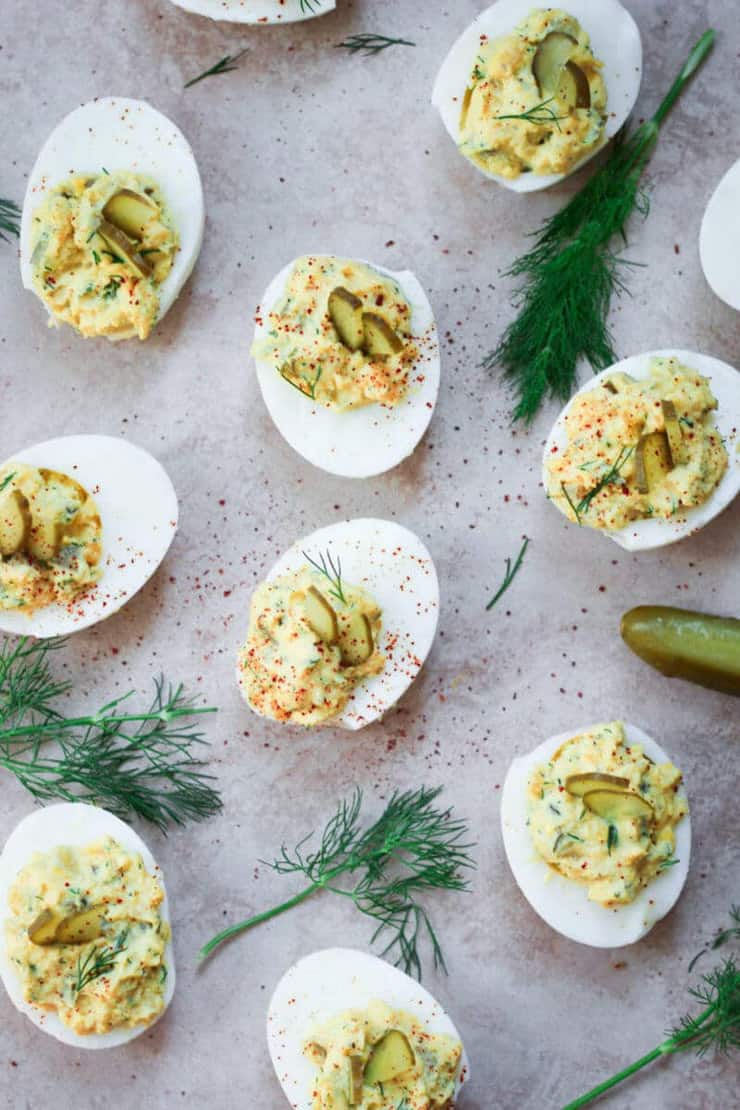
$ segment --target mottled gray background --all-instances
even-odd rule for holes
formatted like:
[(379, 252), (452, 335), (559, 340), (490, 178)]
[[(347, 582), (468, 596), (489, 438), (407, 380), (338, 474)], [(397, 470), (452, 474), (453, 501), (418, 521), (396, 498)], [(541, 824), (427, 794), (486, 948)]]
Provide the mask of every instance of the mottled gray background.
[[(484, 5), (483, 1), (340, 0), (336, 14), (290, 27), (244, 29), (191, 16), (164, 0), (21, 2), (5, 5), (0, 33), (0, 195), (21, 198), (36, 153), (62, 115), (91, 97), (116, 93), (147, 98), (181, 126), (194, 148), (204, 180), (209, 223), (195, 277), (147, 344), (82, 341), (69, 330), (47, 331), (41, 303), (21, 288), (14, 247), (1, 243), (0, 398), (4, 413), (1, 457), (50, 436), (80, 431), (121, 435), (149, 449), (166, 465), (181, 498), (181, 529), (160, 573), (119, 615), (73, 639), (57, 664), (76, 683), (70, 711), (135, 687), (144, 692), (161, 667), (222, 710), (209, 724), (213, 764), (226, 800), (222, 818), (163, 837), (143, 829), (166, 874), (173, 904), (180, 985), (167, 1018), (131, 1046), (101, 1055), (77, 1053), (41, 1035), (0, 996), (0, 1099), (5, 1107), (283, 1107), (267, 1053), (263, 1024), (269, 993), (290, 962), (319, 946), (368, 943), (368, 925), (341, 903), (310, 904), (236, 942), (198, 973), (194, 952), (223, 923), (268, 906), (295, 888), (254, 863), (324, 821), (343, 792), (361, 782), (373, 807), (395, 787), (442, 783), (479, 838), (479, 868), (471, 896), (439, 896), (433, 905), (451, 973), (426, 979), (460, 1026), (473, 1064), (469, 1110), (551, 1110), (652, 1047), (686, 1006), (687, 962), (739, 899), (736, 704), (726, 697), (661, 678), (628, 653), (617, 634), (620, 613), (637, 601), (675, 603), (729, 613), (737, 596), (737, 505), (695, 537), (663, 551), (630, 556), (594, 533), (577, 531), (546, 503), (539, 483), (540, 449), (556, 409), (549, 405), (529, 433), (510, 429), (506, 388), (477, 368), (511, 314), (505, 268), (522, 248), (524, 233), (563, 202), (584, 177), (540, 195), (517, 197), (483, 178), (459, 157), (428, 102), (433, 78), (449, 44)], [(674, 912), (635, 948), (610, 952), (580, 947), (557, 936), (529, 909), (507, 869), (499, 831), (499, 788), (510, 759), (553, 733), (621, 715), (652, 732), (684, 770), (692, 804), (695, 853), (687, 887)], [(245, 628), (251, 588), (279, 553), (302, 534), (342, 516), (393, 516), (419, 533), (435, 556), (443, 587), (440, 635), (419, 681), (385, 722), (355, 734), (295, 734), (257, 720), (241, 703), (233, 678), (234, 651)], [(362, 482), (337, 479), (309, 467), (284, 444), (266, 414), (248, 355), (254, 306), (274, 271), (303, 251), (339, 252), (416, 270), (436, 310), (444, 354), (442, 391), (430, 431), (412, 458), (385, 477)], [(655, 198), (649, 220), (633, 224), (629, 256), (649, 265), (630, 274), (633, 295), (617, 304), (613, 319), (620, 355), (674, 344), (738, 361), (739, 317), (713, 297), (700, 271), (697, 244), (701, 216), (715, 183), (740, 152), (737, 104), (738, 17), (733, 1), (630, 0), (647, 50), (640, 114), (652, 110), (697, 36), (710, 24), (721, 32), (714, 55), (667, 125), (651, 170)], [(664, 1062), (606, 1102), (611, 1108), (727, 1110), (738, 1102), (736, 1062), (685, 1058)], [(365, 60), (331, 49), (344, 35), (362, 30), (401, 34), (419, 45)], [(503, 602), (489, 615), (483, 607), (525, 533), (533, 539), (523, 570)], [(0, 836), (4, 839), (32, 802), (7, 776), (0, 797)], [(250, 48), (239, 70), (183, 91), (183, 82), (243, 45)]]

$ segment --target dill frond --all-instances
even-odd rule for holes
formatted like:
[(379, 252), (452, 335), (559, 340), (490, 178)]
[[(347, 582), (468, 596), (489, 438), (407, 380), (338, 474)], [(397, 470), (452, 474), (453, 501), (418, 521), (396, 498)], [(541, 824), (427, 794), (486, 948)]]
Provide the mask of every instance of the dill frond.
[(656, 144), (662, 122), (692, 76), (711, 49), (715, 33), (710, 29), (699, 39), (656, 113), (630, 133), (624, 128), (616, 138), (608, 158), (587, 184), (534, 234), (534, 246), (512, 264), (507, 275), (522, 279), (514, 300), (519, 313), (507, 327), (497, 347), (482, 362), (487, 370), (501, 369), (514, 388), (516, 400), (512, 419), (530, 423), (547, 396), (565, 402), (575, 386), (578, 359), (585, 358), (597, 372), (617, 361), (607, 317), (613, 296), (626, 291), (625, 268), (633, 264), (614, 251), (612, 244), (617, 237), (626, 243), (627, 223), (635, 211), (646, 217), (650, 203), (640, 180)]

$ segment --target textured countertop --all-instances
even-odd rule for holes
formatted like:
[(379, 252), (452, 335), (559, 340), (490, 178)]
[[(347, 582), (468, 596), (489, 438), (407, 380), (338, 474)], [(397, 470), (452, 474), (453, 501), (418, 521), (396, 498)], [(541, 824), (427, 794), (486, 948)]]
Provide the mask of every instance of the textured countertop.
[[(194, 149), (206, 187), (207, 232), (199, 264), (183, 295), (151, 339), (114, 346), (46, 328), (42, 304), (21, 288), (14, 247), (0, 242), (0, 398), (5, 414), (2, 457), (47, 437), (76, 431), (121, 435), (147, 448), (166, 465), (181, 498), (181, 529), (159, 574), (118, 615), (73, 638), (56, 664), (76, 685), (69, 709), (101, 703), (132, 686), (143, 692), (162, 667), (221, 708), (207, 726), (225, 807), (220, 818), (164, 836), (141, 829), (164, 869), (173, 906), (179, 989), (166, 1018), (130, 1046), (102, 1054), (77, 1053), (42, 1035), (0, 995), (0, 1103), (6, 1107), (250, 1107), (279, 1110), (286, 1104), (267, 1055), (263, 1024), (269, 995), (283, 971), (299, 956), (327, 944), (368, 945), (368, 923), (334, 900), (308, 904), (238, 940), (197, 973), (194, 952), (222, 925), (288, 896), (292, 883), (255, 864), (324, 822), (351, 784), (362, 783), (374, 813), (392, 788), (444, 783), (449, 800), (470, 820), (481, 846), (472, 895), (436, 897), (432, 905), (451, 971), (425, 980), (460, 1026), (472, 1063), (467, 1110), (552, 1110), (654, 1046), (687, 1007), (687, 962), (740, 898), (737, 810), (737, 706), (730, 698), (662, 678), (627, 652), (617, 633), (620, 613), (637, 602), (674, 603), (728, 613), (738, 601), (738, 503), (695, 537), (661, 551), (629, 555), (591, 531), (574, 529), (546, 502), (539, 481), (541, 449), (556, 410), (549, 404), (529, 432), (510, 429), (506, 388), (478, 368), (512, 312), (503, 271), (522, 247), (524, 233), (563, 202), (583, 177), (543, 194), (520, 198), (487, 181), (458, 156), (429, 101), (433, 77), (448, 47), (484, 1), (340, 0), (337, 12), (312, 22), (270, 29), (214, 24), (160, 0), (107, 4), (19, 0), (6, 6), (0, 32), (1, 146), (0, 195), (21, 198), (37, 152), (62, 115), (89, 98), (115, 93), (146, 98), (180, 125)], [(618, 951), (589, 950), (560, 938), (528, 907), (508, 871), (499, 831), (499, 789), (510, 760), (552, 734), (620, 715), (650, 731), (683, 769), (692, 805), (695, 852), (687, 885), (675, 910), (634, 948)], [(434, 555), (443, 585), (437, 644), (417, 683), (383, 723), (354, 734), (294, 734), (251, 716), (238, 695), (232, 671), (252, 588), (281, 551), (319, 525), (354, 515), (390, 516), (417, 531)], [(443, 350), (443, 388), (430, 430), (410, 460), (381, 478), (360, 482), (336, 479), (307, 465), (282, 441), (265, 411), (248, 353), (255, 305), (270, 278), (287, 260), (305, 251), (337, 252), (416, 271), (435, 307)], [(649, 266), (629, 272), (633, 296), (618, 303), (612, 317), (620, 355), (669, 346), (693, 348), (738, 362), (740, 317), (712, 296), (699, 267), (700, 216), (718, 179), (740, 152), (737, 106), (738, 21), (732, 0), (628, 0), (645, 42), (645, 76), (637, 114), (653, 109), (691, 45), (708, 24), (721, 31), (713, 58), (672, 115), (652, 164), (653, 208), (647, 222), (633, 222), (629, 257)], [(737, 1099), (737, 1062), (685, 1057), (659, 1063), (603, 1104), (626, 1110), (727, 1110)], [(331, 49), (344, 36), (362, 29), (401, 35), (418, 43), (368, 60)], [(489, 614), (483, 608), (525, 533), (533, 539), (523, 569), (502, 603)], [(6, 775), (0, 797), (0, 839), (31, 809), (31, 798)], [(246, 46), (239, 70), (183, 91), (184, 81)]]

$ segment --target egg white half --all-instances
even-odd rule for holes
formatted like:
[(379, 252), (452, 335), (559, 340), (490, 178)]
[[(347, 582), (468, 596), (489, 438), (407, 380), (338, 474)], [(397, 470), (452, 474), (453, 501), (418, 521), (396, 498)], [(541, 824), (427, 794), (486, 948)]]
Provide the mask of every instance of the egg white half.
[[(47, 852), (61, 846), (83, 847), (110, 835), (129, 852), (140, 853), (148, 872), (156, 877), (164, 889), (163, 877), (148, 847), (130, 826), (107, 811), (91, 805), (76, 803), (62, 803), (35, 810), (18, 824), (9, 837), (0, 856), (0, 975), (13, 1004), (39, 1028), (67, 1045), (87, 1049), (111, 1048), (127, 1043), (152, 1027), (152, 1023), (129, 1028), (118, 1028), (104, 1034), (79, 1035), (64, 1024), (57, 1015), (25, 1001), (15, 968), (8, 957), (5, 934), (5, 922), (8, 916), (8, 896), (18, 874), (36, 852)], [(167, 973), (164, 996), (164, 1013), (174, 994), (176, 976), (172, 943), (170, 939), (165, 950)], [(162, 919), (171, 923), (166, 893), (160, 908)]]
[[(409, 271), (395, 272), (367, 261), (368, 266), (398, 283), (412, 310), (411, 330), (421, 358), (409, 371), (409, 390), (403, 401), (392, 407), (374, 404), (344, 412), (331, 410), (302, 395), (267, 362), (256, 359), (257, 378), (268, 410), (278, 430), (291, 447), (317, 467), (342, 477), (365, 478), (377, 475), (393, 468), (412, 453), (428, 427), (437, 401), (440, 379), (440, 356), (436, 324), (429, 300), (415, 275)], [(283, 268), (270, 283), (260, 303), (254, 341), (262, 339), (270, 329), (268, 315), (282, 297), (295, 261)]]
[(21, 610), (0, 610), (0, 632), (44, 638), (69, 634), (91, 626), (118, 611), (149, 579), (161, 563), (175, 535), (178, 519), (178, 502), (172, 483), (162, 466), (146, 451), (119, 438), (97, 435), (74, 435), (47, 441), (15, 453), (8, 459), (65, 473), (80, 482), (97, 503), (102, 523), (102, 577), (96, 585), (70, 602), (52, 604), (29, 614)]
[[(627, 373), (638, 381), (650, 378), (650, 360), (655, 357), (674, 357), (687, 367), (697, 371), (709, 380), (711, 389), (718, 402), (718, 408), (712, 414), (713, 421), (723, 439), (728, 456), (728, 469), (709, 498), (702, 504), (684, 511), (671, 518), (649, 518), (632, 521), (617, 531), (599, 531), (627, 551), (646, 550), (668, 545), (693, 534), (708, 523), (730, 504), (740, 490), (740, 459), (737, 448), (740, 429), (740, 373), (727, 363), (708, 355), (681, 349), (664, 349), (644, 353), (621, 360), (584, 383), (560, 413), (546, 441), (543, 456), (543, 485), (547, 488), (546, 464), (555, 445), (562, 451), (568, 442), (564, 421), (575, 397), (594, 388), (598, 382), (618, 372)], [(595, 531), (584, 527), (583, 531)]]
[[(590, 36), (593, 55), (604, 63), (602, 72), (607, 88), (607, 116), (602, 144), (585, 155), (565, 174), (540, 175), (525, 173), (514, 179), (508, 179), (470, 163), (483, 174), (509, 189), (521, 193), (545, 189), (582, 168), (623, 125), (633, 108), (639, 92), (642, 70), (642, 46), (639, 30), (633, 18), (618, 0), (569, 0), (562, 8), (577, 19)], [(437, 76), (432, 93), (432, 103), (439, 111), (445, 127), (457, 146), (460, 137), (459, 120), (462, 104), (482, 35), (492, 40), (510, 34), (535, 8), (548, 6), (531, 0), (499, 0), (479, 15), (459, 37), (447, 55)]]
[(303, 6), (300, 0), (171, 0), (175, 5), (187, 11), (217, 20), (251, 24), (270, 24), (298, 22), (319, 17), (335, 9), (335, 0), (304, 0)]
[(201, 248), (205, 219), (202, 185), (193, 153), (181, 131), (165, 116), (145, 102), (121, 97), (109, 97), (88, 102), (67, 115), (55, 129), (42, 148), (30, 176), (23, 204), (20, 237), (20, 267), (24, 287), (32, 291), (31, 243), (32, 239), (32, 215), (49, 190), (74, 174), (99, 174), (104, 168), (110, 172), (127, 170), (152, 177), (160, 187), (180, 239), (180, 247), (171, 270), (159, 289), (159, 321), (169, 310), (191, 273)]
[[(315, 952), (301, 959), (286, 972), (276, 987), (268, 1009), (267, 1026), (268, 1046), (277, 1077), (290, 1104), (297, 1110), (311, 1110), (313, 1103), (311, 1092), (317, 1069), (303, 1055), (302, 1048), (316, 1026), (349, 1009), (366, 1007), (374, 1000), (381, 1000), (396, 1009), (403, 1009), (422, 1019), (431, 1033), (449, 1035), (462, 1043), (462, 1038), (452, 1021), (435, 998), (416, 981), (381, 959), (353, 949), (333, 948)], [(456, 1096), (470, 1076), (469, 1061), (463, 1049), (456, 1087)]]
[(725, 174), (716, 188), (707, 206), (702, 222), (700, 234), (700, 259), (705, 276), (714, 293), (731, 307), (740, 310), (740, 283), (738, 271), (738, 259), (740, 255), (740, 159)]
[[(514, 759), (507, 773), (502, 792), (501, 823), (505, 852), (514, 877), (524, 896), (538, 915), (555, 930), (571, 940), (594, 947), (611, 948), (632, 944), (639, 940), (672, 909), (683, 889), (688, 873), (691, 849), (690, 815), (682, 817), (675, 829), (676, 841), (675, 855), (679, 862), (656, 877), (630, 904), (608, 909), (588, 899), (586, 887), (558, 874), (537, 854), (527, 824), (526, 788), (529, 776), (535, 767), (547, 761), (562, 744), (583, 730), (574, 730), (550, 738), (528, 754)], [(669, 758), (660, 746), (638, 727), (624, 722), (627, 744), (640, 744), (647, 756), (656, 762), (667, 762)], [(678, 796), (686, 796), (681, 786)]]
[(379, 519), (359, 518), (329, 525), (296, 542), (278, 561), (266, 576), (268, 581), (283, 574), (296, 572), (306, 565), (305, 553), (315, 559), (328, 550), (341, 564), (342, 578), (346, 583), (366, 589), (382, 609), (380, 649), (387, 657), (383, 672), (365, 679), (356, 686), (343, 712), (319, 727), (337, 726), (355, 731), (381, 718), (402, 696), (416, 677), (431, 648), (436, 631), (439, 607), (439, 584), (431, 555), (415, 534), (395, 522)]

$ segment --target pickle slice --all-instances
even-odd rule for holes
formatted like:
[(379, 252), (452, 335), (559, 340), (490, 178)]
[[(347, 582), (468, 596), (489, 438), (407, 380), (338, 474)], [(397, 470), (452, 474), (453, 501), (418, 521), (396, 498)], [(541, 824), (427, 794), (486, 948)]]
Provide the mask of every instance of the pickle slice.
[(554, 31), (547, 34), (538, 46), (533, 59), (532, 69), (541, 97), (554, 96), (558, 90), (560, 83), (563, 69), (573, 52), (576, 42), (571, 36), (559, 31)]
[(583, 801), (587, 808), (608, 822), (613, 824), (624, 819), (651, 817), (655, 814), (653, 808), (641, 795), (630, 792), (619, 792), (615, 790), (606, 790), (600, 789), (586, 793), (583, 797)]
[(661, 405), (663, 414), (665, 431), (673, 467), (683, 465), (686, 461), (685, 444), (675, 405), (671, 400), (662, 400)]
[(28, 536), (31, 525), (31, 518), (27, 499), (17, 488), (5, 492), (0, 499), (0, 556), (12, 556), (22, 549)]
[(629, 789), (629, 779), (606, 773), (590, 772), (570, 775), (565, 782), (565, 787), (567, 792), (578, 797), (582, 797), (587, 793), (596, 790), (605, 790), (621, 792)]
[(558, 96), (565, 100), (568, 105), (580, 109), (589, 109), (591, 104), (591, 93), (589, 83), (583, 70), (575, 62), (568, 60), (564, 67), (558, 89)]
[(361, 299), (345, 288), (340, 286), (332, 290), (329, 296), (328, 303), (329, 315), (341, 342), (349, 349), (353, 351), (360, 349), (363, 345), (365, 337), (363, 318), (363, 305)]
[(415, 1057), (407, 1038), (401, 1031), (392, 1029), (380, 1040), (374, 1048), (365, 1070), (365, 1082), (370, 1085), (391, 1081), (407, 1072), (415, 1064)]
[(356, 1106), (362, 1101), (363, 1097), (364, 1075), (364, 1062), (362, 1056), (356, 1055), (349, 1056), (350, 1070), (349, 1097), (349, 1102), (351, 1106)]
[(350, 610), (343, 618), (340, 623), (339, 644), (343, 663), (347, 665), (358, 665), (364, 662), (374, 653), (374, 642), (370, 622), (367, 616), (357, 610)]
[(649, 493), (657, 488), (663, 481), (672, 468), (671, 455), (667, 436), (665, 432), (659, 431), (640, 436), (635, 454), (635, 471), (637, 488), (642, 493)]
[(322, 593), (315, 586), (310, 586), (307, 591), (302, 603), (305, 616), (308, 623), (317, 636), (326, 643), (331, 645), (336, 642), (338, 634), (338, 624), (335, 610)]
[(44, 908), (29, 926), (27, 932), (32, 943), (40, 945), (51, 945), (54, 941), (56, 931), (62, 916), (56, 911), (49, 908)]
[(150, 197), (125, 188), (112, 196), (103, 209), (103, 214), (108, 221), (132, 239), (140, 241), (143, 237), (143, 232), (145, 227), (158, 212), (158, 206)]
[(103, 218), (98, 229), (98, 233), (112, 253), (122, 258), (134, 271), (139, 276), (145, 278), (151, 276), (152, 268), (143, 256), (137, 252), (137, 243), (117, 227)]
[(403, 350), (403, 342), (393, 329), (382, 316), (371, 312), (363, 312), (362, 318), (364, 329), (364, 348), (367, 354), (372, 357), (383, 358), (398, 354)]

